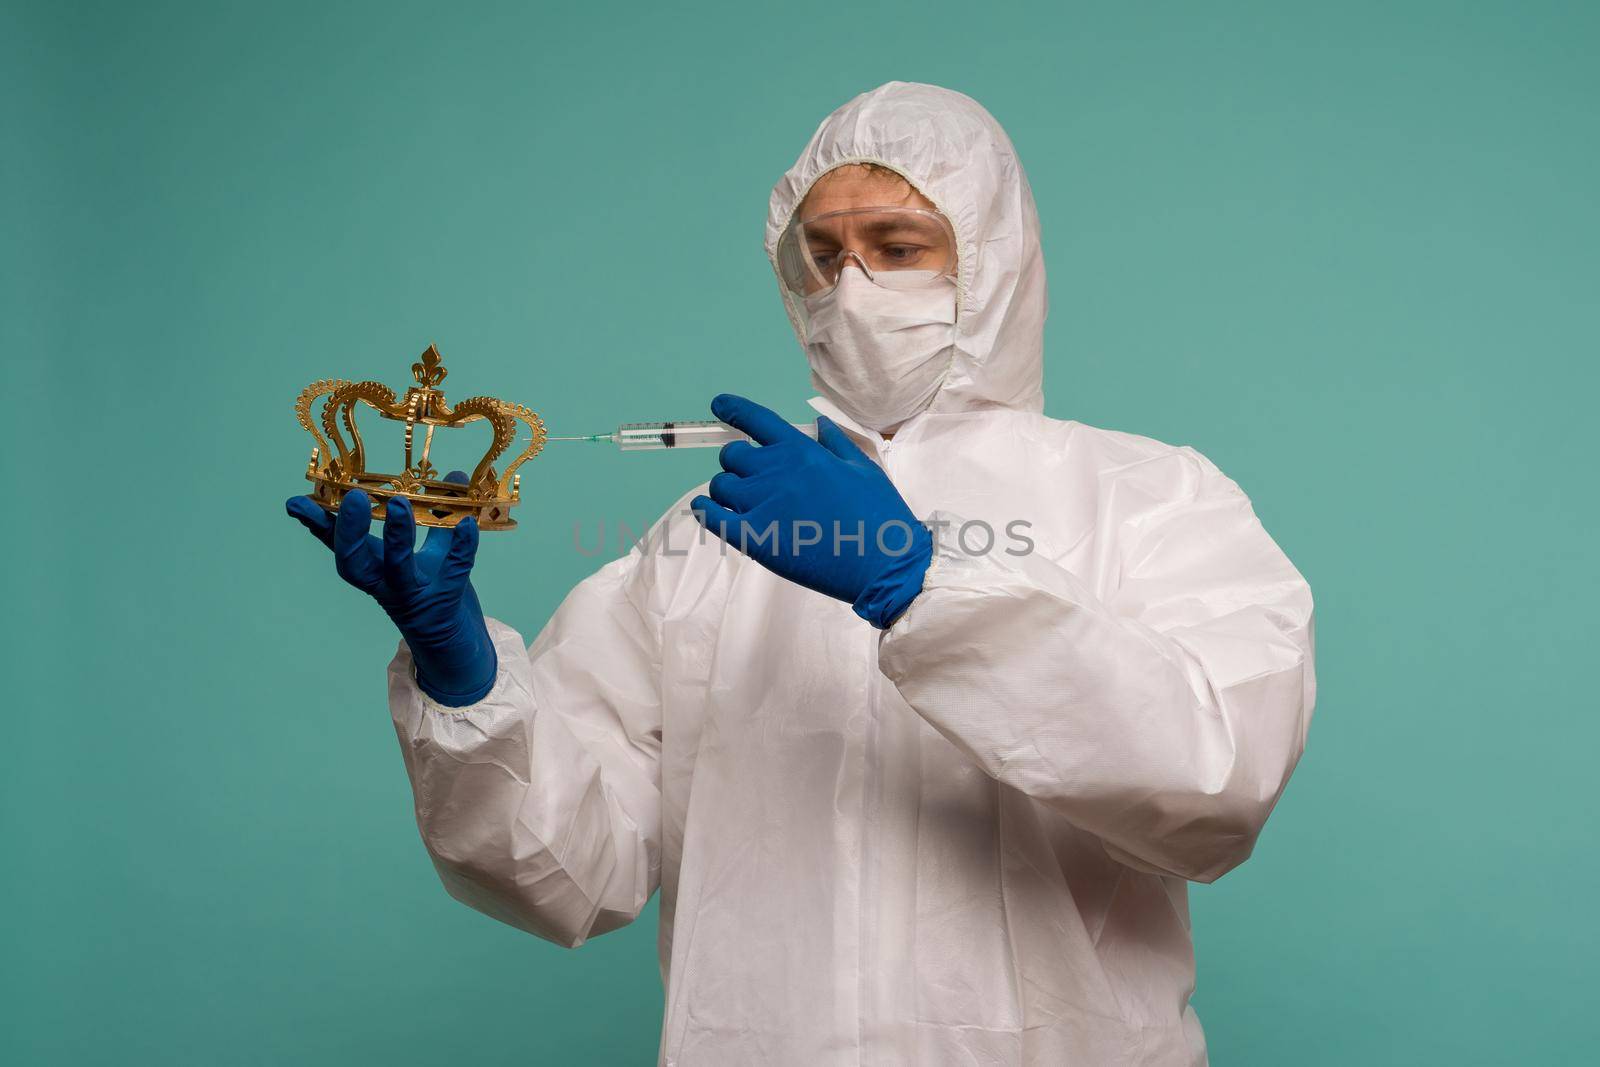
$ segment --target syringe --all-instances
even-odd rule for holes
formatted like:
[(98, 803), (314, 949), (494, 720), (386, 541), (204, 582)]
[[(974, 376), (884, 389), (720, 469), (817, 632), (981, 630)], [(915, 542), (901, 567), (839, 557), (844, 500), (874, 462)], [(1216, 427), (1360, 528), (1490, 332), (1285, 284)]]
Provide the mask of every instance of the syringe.
[[(727, 424), (716, 420), (638, 422), (622, 424), (614, 433), (572, 436), (547, 436), (546, 441), (581, 441), (614, 443), (622, 451), (656, 450), (679, 448), (719, 447), (732, 441), (751, 440), (747, 435)], [(814, 438), (817, 432), (814, 423), (790, 424), (804, 435)]]

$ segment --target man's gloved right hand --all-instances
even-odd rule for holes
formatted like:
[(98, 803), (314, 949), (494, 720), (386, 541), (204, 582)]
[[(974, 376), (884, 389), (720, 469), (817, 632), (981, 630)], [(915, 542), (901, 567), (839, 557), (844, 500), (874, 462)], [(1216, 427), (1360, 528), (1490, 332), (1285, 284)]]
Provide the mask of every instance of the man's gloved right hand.
[[(475, 520), (469, 517), (453, 528), (431, 528), (422, 548), (415, 551), (415, 523), (409, 500), (391, 499), (387, 508), (382, 540), (369, 534), (372, 502), (364, 492), (354, 489), (343, 498), (336, 520), (308, 495), (288, 499), (286, 510), (334, 552), (337, 573), (348, 583), (372, 596), (393, 620), (414, 657), (418, 686), (437, 702), (454, 708), (478, 702), (493, 688), (498, 661), (470, 577), (480, 534)], [(465, 482), (466, 475), (453, 471), (445, 480)]]

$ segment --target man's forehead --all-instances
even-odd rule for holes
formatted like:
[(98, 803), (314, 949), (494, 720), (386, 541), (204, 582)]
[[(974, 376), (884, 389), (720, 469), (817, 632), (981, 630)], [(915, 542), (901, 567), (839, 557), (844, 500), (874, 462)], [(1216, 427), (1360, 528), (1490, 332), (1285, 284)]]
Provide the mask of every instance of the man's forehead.
[(815, 183), (796, 214), (803, 219), (830, 212), (862, 207), (885, 206), (915, 207), (933, 210), (934, 205), (901, 176), (885, 170), (877, 170), (855, 165), (847, 165), (826, 173)]

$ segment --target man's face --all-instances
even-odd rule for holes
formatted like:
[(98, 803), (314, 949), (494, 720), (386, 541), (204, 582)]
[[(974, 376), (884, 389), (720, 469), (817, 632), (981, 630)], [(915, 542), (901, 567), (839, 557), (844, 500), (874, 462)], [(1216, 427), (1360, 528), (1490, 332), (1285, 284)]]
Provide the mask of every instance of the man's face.
[[(913, 208), (938, 214), (934, 204), (897, 174), (852, 163), (829, 172), (816, 182), (795, 214), (805, 231), (805, 244), (814, 263), (824, 274), (834, 273), (850, 263), (847, 253), (855, 253), (871, 271), (942, 270), (954, 267), (954, 248), (947, 222), (916, 213), (861, 213), (865, 208)], [(807, 277), (805, 287), (808, 292), (824, 288), (822, 281)], [(833, 215), (850, 210), (856, 214)]]

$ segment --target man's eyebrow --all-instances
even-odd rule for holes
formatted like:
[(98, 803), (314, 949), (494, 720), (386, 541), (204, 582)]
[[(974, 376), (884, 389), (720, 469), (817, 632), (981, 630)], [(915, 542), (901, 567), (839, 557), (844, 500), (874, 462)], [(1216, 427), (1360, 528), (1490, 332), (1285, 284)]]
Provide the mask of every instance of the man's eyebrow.
[(864, 223), (860, 229), (871, 235), (879, 235), (902, 231), (909, 231), (928, 236), (933, 236), (939, 233), (939, 228), (921, 220), (893, 219), (880, 219)]
[[(944, 241), (947, 237), (942, 229), (924, 218), (910, 219), (901, 217), (862, 220), (859, 225), (850, 228), (865, 238), (880, 239), (897, 234), (910, 234), (926, 240)], [(805, 225), (806, 239), (808, 243), (830, 242), (834, 244), (845, 243), (840, 235), (840, 219), (829, 219), (824, 221)]]

